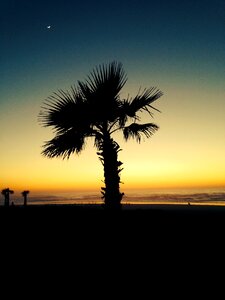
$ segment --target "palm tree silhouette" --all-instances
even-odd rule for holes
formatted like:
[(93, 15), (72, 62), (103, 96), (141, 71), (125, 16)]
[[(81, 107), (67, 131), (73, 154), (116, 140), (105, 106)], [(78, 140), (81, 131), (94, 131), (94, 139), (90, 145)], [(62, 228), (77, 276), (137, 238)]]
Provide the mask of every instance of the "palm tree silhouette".
[(27, 204), (27, 195), (30, 193), (28, 192), (30, 191), (26, 190), (21, 193), (24, 198), (24, 206), (28, 205)]
[(10, 198), (10, 194), (13, 194), (14, 192), (15, 191), (8, 189), (10, 188), (6, 188), (4, 189), (3, 189), (1, 193), (2, 193), (2, 194), (5, 198), (4, 206), (5, 204), (5, 206), (9, 206)]
[(134, 98), (120, 99), (120, 93), (127, 79), (121, 63), (113, 62), (107, 65), (104, 64), (97, 67), (92, 71), (85, 81), (78, 81), (77, 87), (72, 86), (70, 91), (59, 90), (46, 100), (39, 115), (39, 122), (45, 127), (50, 126), (54, 128), (55, 137), (44, 143), (42, 154), (47, 157), (51, 158), (56, 157), (69, 158), (74, 153), (79, 154), (84, 148), (86, 140), (88, 137), (94, 138), (94, 145), (97, 149), (97, 153), (104, 168), (104, 180), (105, 186), (101, 188), (102, 197), (106, 208), (115, 209), (120, 208), (122, 198), (124, 194), (120, 192), (120, 175), (122, 162), (118, 160), (118, 153), (121, 149), (117, 142), (113, 139), (112, 135), (117, 131), (121, 131), (126, 141), (130, 138), (135, 138), (140, 144), (142, 136), (149, 138), (158, 128), (157, 124), (151, 123), (139, 124), (140, 118), (137, 113), (146, 112), (152, 117), (152, 110), (159, 111), (151, 105), (152, 103), (162, 96), (162, 92), (154, 87), (139, 92)]

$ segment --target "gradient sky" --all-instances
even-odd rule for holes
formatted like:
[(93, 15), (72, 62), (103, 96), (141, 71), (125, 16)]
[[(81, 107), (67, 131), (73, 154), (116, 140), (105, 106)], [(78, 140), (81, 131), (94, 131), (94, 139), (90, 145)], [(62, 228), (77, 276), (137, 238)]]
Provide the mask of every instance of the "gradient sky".
[[(120, 153), (120, 160), (125, 163), (121, 178), (124, 183), (122, 190), (132, 188), (203, 187), (225, 187), (225, 22), (225, 0), (189, 0), (177, 1), (159, 0), (155, 1), (129, 0), (100, 1), (44, 0), (0, 0), (0, 175), (0, 188), (10, 187), (15, 190), (52, 190), (101, 189), (103, 177), (103, 170), (91, 140), (84, 152), (78, 156), (72, 156), (69, 160), (49, 159), (40, 155), (43, 142), (53, 137), (51, 130), (41, 127), (38, 123), (37, 118), (44, 100), (59, 88), (67, 89), (78, 80), (83, 80), (96, 65), (116, 60), (122, 62), (128, 78), (121, 97), (134, 96), (140, 88), (155, 86), (162, 90), (164, 94), (154, 105), (163, 112), (155, 113), (152, 121), (160, 126), (160, 130), (150, 139), (138, 144), (134, 141), (124, 142), (119, 135), (115, 137), (123, 149)], [(143, 115), (143, 122), (149, 120)]]

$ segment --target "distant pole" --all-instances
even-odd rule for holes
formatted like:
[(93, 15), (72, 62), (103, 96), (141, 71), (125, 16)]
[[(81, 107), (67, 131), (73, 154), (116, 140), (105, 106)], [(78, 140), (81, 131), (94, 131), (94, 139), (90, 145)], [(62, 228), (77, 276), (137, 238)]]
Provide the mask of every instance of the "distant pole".
[(24, 206), (28, 205), (27, 204), (27, 195), (25, 195), (24, 198)]
[(10, 194), (13, 194), (14, 192), (15, 191), (8, 189), (10, 188), (7, 188), (2, 190), (2, 195), (4, 195), (5, 199), (4, 206), (8, 207), (9, 206), (10, 198)]
[(20, 194), (22, 194), (24, 198), (24, 206), (27, 206), (27, 196), (29, 193), (29, 191), (24, 191)]
[(8, 188), (5, 195), (5, 206), (7, 206), (8, 208), (9, 204), (9, 193)]

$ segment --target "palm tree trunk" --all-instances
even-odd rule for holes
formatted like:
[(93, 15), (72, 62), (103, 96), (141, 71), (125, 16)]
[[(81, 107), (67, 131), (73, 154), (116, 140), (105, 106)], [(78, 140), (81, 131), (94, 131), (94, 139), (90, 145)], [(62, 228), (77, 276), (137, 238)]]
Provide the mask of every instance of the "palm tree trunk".
[(9, 194), (8, 191), (5, 195), (5, 202), (4, 204), (7, 208), (9, 205)]
[(27, 204), (27, 195), (24, 195), (24, 206), (28, 205)]
[(9, 194), (10, 196), (10, 190), (9, 189), (5, 189), (3, 192), (4, 198), (5, 196), (4, 206), (8, 207), (9, 205), (10, 199)]
[(102, 190), (103, 198), (105, 203), (105, 207), (111, 209), (115, 209), (117, 210), (121, 208), (121, 201), (124, 194), (120, 192), (120, 178), (119, 174), (121, 170), (120, 167), (122, 164), (118, 159), (118, 152), (120, 148), (116, 142), (111, 138), (110, 138), (109, 134), (105, 134), (104, 137), (101, 149), (101, 152), (98, 153), (103, 164), (104, 168), (104, 172), (105, 186)]

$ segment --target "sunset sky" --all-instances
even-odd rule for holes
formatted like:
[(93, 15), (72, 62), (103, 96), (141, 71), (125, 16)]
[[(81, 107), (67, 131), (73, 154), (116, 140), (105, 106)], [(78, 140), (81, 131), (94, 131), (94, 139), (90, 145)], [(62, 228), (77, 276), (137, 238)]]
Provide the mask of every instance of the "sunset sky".
[(122, 191), (132, 188), (205, 187), (225, 187), (225, 1), (221, 0), (170, 0), (117, 0), (111, 1), (33, 0), (0, 0), (0, 178), (0, 189), (8, 187), (14, 190), (53, 191), (99, 190), (103, 183), (103, 170), (91, 140), (82, 154), (78, 156), (74, 155), (68, 160), (44, 158), (41, 153), (43, 143), (53, 137), (52, 129), (42, 128), (37, 119), (44, 100), (58, 89), (68, 89), (79, 80), (83, 80), (95, 66), (116, 60), (122, 63), (128, 78), (121, 97), (135, 96), (140, 88), (156, 86), (165, 94), (154, 104), (162, 113), (155, 112), (153, 119), (148, 120), (147, 116), (143, 115), (143, 122), (155, 122), (161, 128), (151, 138), (139, 144), (131, 140), (125, 143), (120, 135), (114, 136), (122, 149), (119, 158), (124, 164), (121, 179), (124, 183), (121, 187)]

